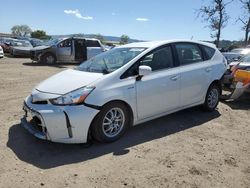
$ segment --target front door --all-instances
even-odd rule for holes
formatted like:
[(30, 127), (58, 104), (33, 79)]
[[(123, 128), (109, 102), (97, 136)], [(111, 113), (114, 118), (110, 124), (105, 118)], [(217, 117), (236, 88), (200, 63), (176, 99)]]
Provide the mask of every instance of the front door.
[(139, 61), (140, 65), (146, 65), (152, 67), (152, 73), (148, 75), (142, 77), (142, 79), (136, 82), (137, 101), (137, 105), (138, 119), (141, 120), (145, 118), (148, 118), (155, 115), (159, 115), (166, 112), (173, 110), (179, 107), (179, 97), (180, 81), (179, 68), (175, 66), (172, 53), (172, 50), (170, 46), (166, 46), (155, 50), (144, 57)]
[(62, 41), (58, 44), (56, 54), (57, 52), (56, 56), (57, 54), (57, 59), (58, 61), (69, 62), (73, 60), (74, 59), (72, 47), (72, 39), (67, 39)]

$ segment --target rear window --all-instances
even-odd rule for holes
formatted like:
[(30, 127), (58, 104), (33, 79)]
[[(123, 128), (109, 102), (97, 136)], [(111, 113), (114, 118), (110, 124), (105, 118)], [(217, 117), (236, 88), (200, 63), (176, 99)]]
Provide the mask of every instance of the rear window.
[(100, 47), (100, 45), (98, 41), (92, 40), (86, 40), (86, 46), (89, 47)]
[(207, 57), (206, 56), (206, 60), (207, 60), (211, 59), (214, 55), (215, 53), (215, 49), (205, 46), (202, 46), (205, 52)]

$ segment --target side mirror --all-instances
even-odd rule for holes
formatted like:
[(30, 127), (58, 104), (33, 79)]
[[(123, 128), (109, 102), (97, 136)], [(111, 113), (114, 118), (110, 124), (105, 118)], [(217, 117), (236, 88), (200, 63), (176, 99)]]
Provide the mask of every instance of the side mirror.
[(148, 66), (144, 65), (140, 65), (142, 66), (139, 66), (139, 76), (144, 76), (150, 74), (152, 72), (152, 68)]

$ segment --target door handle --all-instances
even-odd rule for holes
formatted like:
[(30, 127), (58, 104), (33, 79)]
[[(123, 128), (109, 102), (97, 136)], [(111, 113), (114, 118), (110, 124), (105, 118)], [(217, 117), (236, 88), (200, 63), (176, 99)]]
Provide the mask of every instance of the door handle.
[(169, 78), (173, 81), (176, 81), (177, 80), (179, 76), (175, 75), (177, 76), (173, 76)]
[(208, 72), (209, 72), (213, 69), (210, 67), (205, 69), (207, 73)]

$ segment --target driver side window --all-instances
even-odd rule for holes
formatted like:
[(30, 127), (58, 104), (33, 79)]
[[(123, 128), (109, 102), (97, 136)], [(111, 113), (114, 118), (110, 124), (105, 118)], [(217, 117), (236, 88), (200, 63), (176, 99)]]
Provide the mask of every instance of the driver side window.
[(140, 61), (140, 65), (144, 65), (148, 66), (152, 68), (152, 71), (155, 71), (164, 69), (171, 68), (174, 66), (172, 53), (171, 48), (172, 47), (168, 46), (157, 50), (147, 55)]
[(174, 67), (174, 62), (171, 47), (169, 46), (168, 46), (155, 50), (152, 52), (143, 57), (140, 61), (137, 62), (124, 73), (121, 77), (121, 79), (126, 78), (131, 76), (135, 76), (139, 74), (138, 70), (140, 65), (145, 65), (151, 67), (152, 71), (154, 71), (171, 68)]
[(71, 47), (72, 45), (72, 41), (69, 39), (62, 41), (59, 45), (60, 48), (67, 47)]

